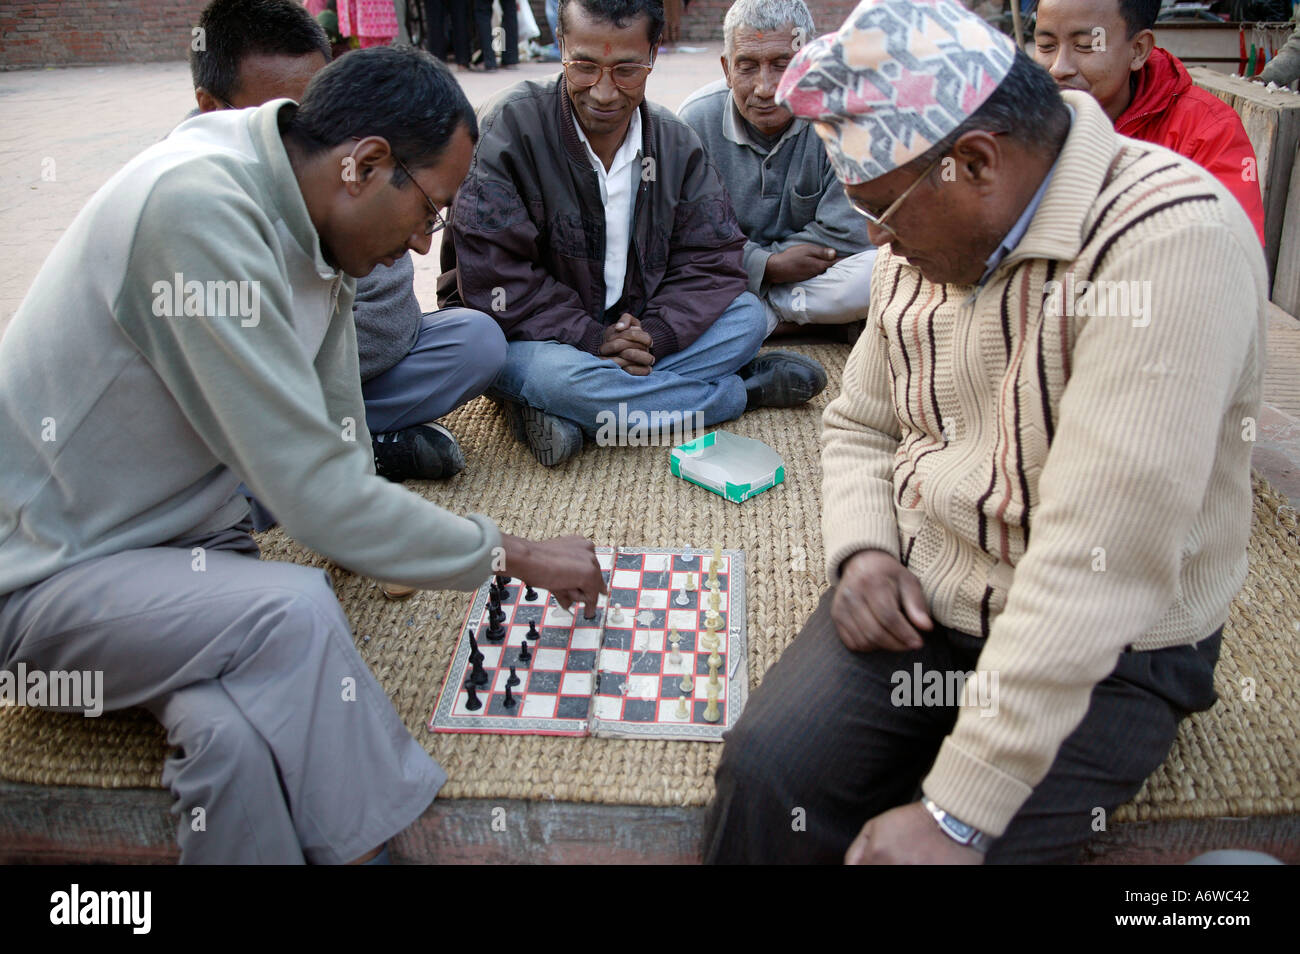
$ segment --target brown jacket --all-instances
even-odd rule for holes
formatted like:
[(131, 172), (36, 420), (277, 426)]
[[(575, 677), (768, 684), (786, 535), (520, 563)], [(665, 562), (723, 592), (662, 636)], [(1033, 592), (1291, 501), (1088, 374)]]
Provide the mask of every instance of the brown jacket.
[[(450, 234), (443, 242), (440, 305), (463, 304), (495, 316), (510, 340), (555, 340), (598, 354), (607, 320), (604, 305), (604, 213), (598, 178), (576, 129), (562, 74), (551, 80), (521, 82), (485, 106), (480, 117), (481, 135), (469, 173), (453, 204)], [(695, 341), (747, 286), (742, 261), (744, 241), (726, 191), (694, 132), (664, 108), (642, 102), (641, 180), (636, 194), (623, 300), (609, 312), (613, 320), (623, 311), (636, 315), (653, 342), (653, 353), (660, 357), (682, 350)]]

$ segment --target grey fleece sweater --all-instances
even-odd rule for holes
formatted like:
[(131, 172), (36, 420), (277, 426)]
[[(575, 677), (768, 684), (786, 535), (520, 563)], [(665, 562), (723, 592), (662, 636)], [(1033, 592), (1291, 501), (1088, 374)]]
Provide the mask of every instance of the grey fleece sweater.
[(420, 330), (423, 314), (413, 288), (414, 266), (409, 252), (399, 258), (391, 268), (380, 264), (368, 275), (357, 280), (356, 297), (353, 307), (358, 346), (361, 381), (368, 381), (398, 364), (414, 347)]
[(719, 80), (692, 93), (678, 110), (680, 118), (694, 129), (730, 194), (740, 227), (748, 238), (744, 251), (744, 266), (749, 277), (749, 291), (762, 295), (767, 287), (763, 279), (768, 257), (795, 245), (808, 243), (833, 248), (843, 257), (871, 248), (864, 218), (851, 208), (818, 136), (806, 120), (796, 119), (770, 151), (754, 139), (738, 112), (724, 80)]
[(130, 162), (90, 199), (47, 259), (0, 345), (0, 596), (88, 559), (230, 527), (248, 511), (236, 490), (241, 475), (293, 538), (358, 573), (430, 588), (471, 589), (489, 574), (499, 532), (485, 516), (458, 517), (375, 475), (361, 392), (352, 307), (354, 283), (326, 263), (279, 133), (279, 120), (295, 105), (281, 99), (254, 110), (216, 112), (191, 119)]

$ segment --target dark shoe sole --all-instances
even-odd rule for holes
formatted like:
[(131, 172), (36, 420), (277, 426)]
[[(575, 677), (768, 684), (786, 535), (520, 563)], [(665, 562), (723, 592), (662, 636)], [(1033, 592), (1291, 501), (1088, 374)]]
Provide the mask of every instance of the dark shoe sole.
[[(764, 407), (795, 407), (806, 403), (822, 391), (827, 385), (826, 372), (819, 362), (798, 353), (787, 351), (770, 351), (762, 354), (741, 371), (740, 375), (746, 382), (748, 410)], [(778, 359), (782, 360), (777, 368), (759, 372), (765, 379), (758, 386), (756, 396), (749, 386), (756, 365)]]
[(514, 437), (527, 446), (535, 459), (544, 466), (553, 467), (580, 453), (583, 446), (583, 436), (580, 428), (575, 424), (535, 408), (508, 400), (502, 400), (509, 427)]

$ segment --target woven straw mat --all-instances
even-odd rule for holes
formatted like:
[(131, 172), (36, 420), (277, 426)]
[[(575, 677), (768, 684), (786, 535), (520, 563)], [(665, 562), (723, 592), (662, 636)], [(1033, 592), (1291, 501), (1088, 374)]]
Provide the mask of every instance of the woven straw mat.
[[(667, 448), (592, 448), (555, 469), (542, 468), (509, 436), (498, 408), (481, 398), (446, 420), (465, 450), (469, 467), (449, 482), (410, 484), (412, 490), (453, 511), (488, 513), (508, 532), (539, 538), (579, 532), (600, 544), (742, 548), (747, 553), (750, 684), (755, 687), (810, 614), (825, 587), (819, 525), (820, 502), (819, 421), (826, 401), (838, 393), (847, 346), (823, 344), (798, 348), (823, 362), (831, 379), (826, 392), (808, 407), (754, 412), (724, 426), (736, 433), (761, 440), (780, 451), (786, 462), (786, 484), (738, 506), (670, 475)], [(360, 654), (387, 690), (406, 725), (450, 774), (444, 798), (513, 798), (691, 807), (707, 803), (721, 745), (695, 742), (431, 733), (424, 727), (445, 674), (470, 595), (460, 592), (423, 592), (401, 604), (383, 599), (376, 581), (351, 574), (298, 546), (277, 530), (260, 537), (264, 559), (288, 560), (327, 568), (354, 629)], [(1295, 510), (1257, 476), (1248, 578), (1232, 608), (1217, 672), (1219, 704), (1185, 721), (1168, 760), (1115, 821), (1293, 813), (1300, 787), (1300, 531)], [(22, 708), (0, 709), (0, 777), (22, 782), (117, 787), (158, 787), (166, 748), (162, 730), (141, 710), (88, 719)]]

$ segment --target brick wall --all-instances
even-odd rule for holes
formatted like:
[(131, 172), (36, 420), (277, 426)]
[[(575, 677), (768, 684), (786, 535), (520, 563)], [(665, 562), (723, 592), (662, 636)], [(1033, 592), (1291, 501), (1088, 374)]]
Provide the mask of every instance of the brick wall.
[[(682, 26), (682, 37), (684, 41), (716, 41), (722, 39), (722, 25), (727, 9), (731, 6), (732, 0), (692, 0), (683, 15)], [(819, 34), (838, 29), (860, 0), (806, 0), (811, 11)]]
[(26, 0), (0, 0), (0, 68), (82, 65), (115, 62), (152, 62), (184, 59), (188, 53), (190, 31), (206, 0)]

